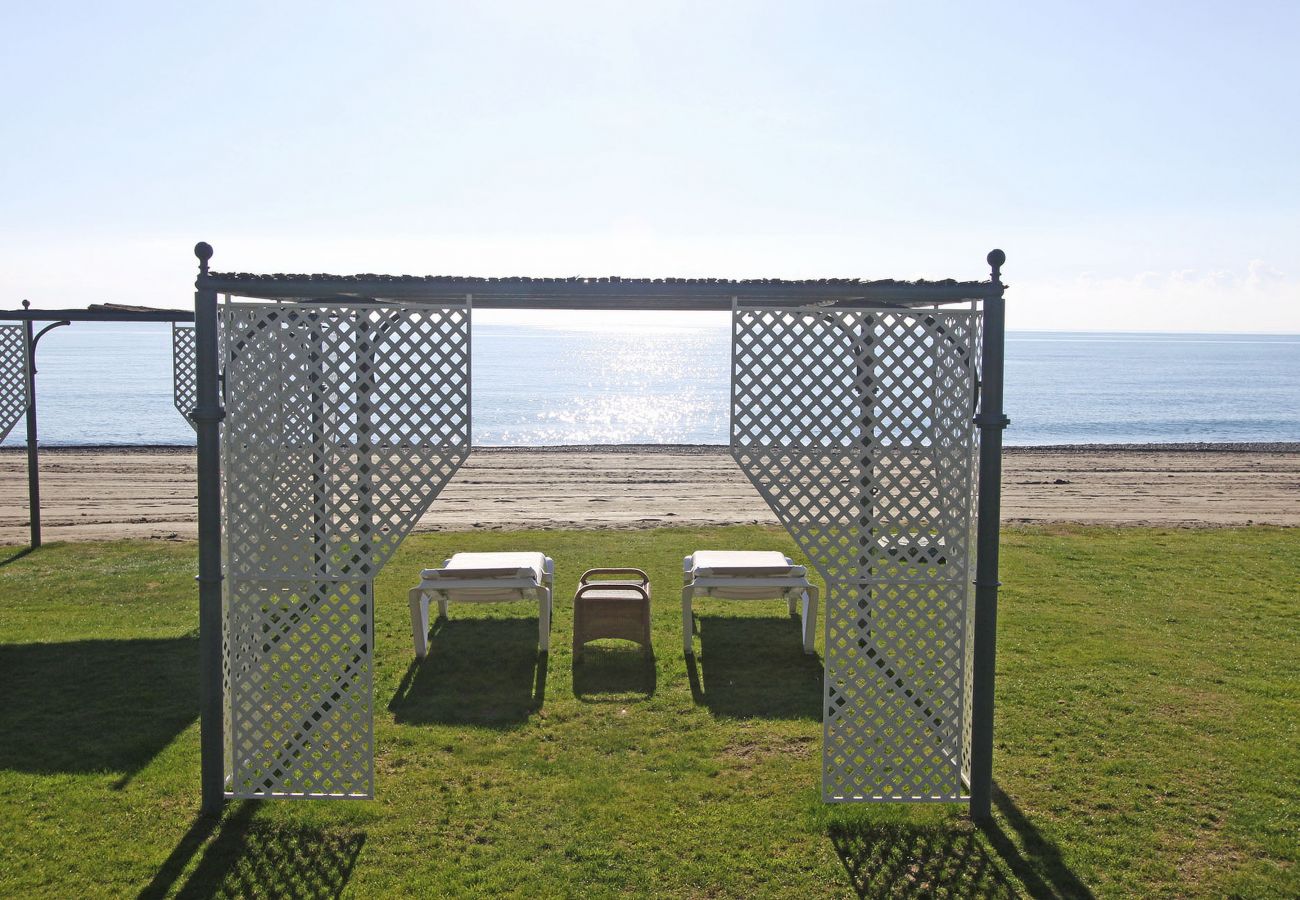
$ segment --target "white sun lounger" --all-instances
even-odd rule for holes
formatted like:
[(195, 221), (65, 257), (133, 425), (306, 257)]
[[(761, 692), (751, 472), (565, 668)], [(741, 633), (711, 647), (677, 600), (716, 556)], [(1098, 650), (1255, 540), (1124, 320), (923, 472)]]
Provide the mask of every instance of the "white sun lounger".
[(818, 607), (818, 588), (809, 582), (805, 567), (795, 565), (792, 560), (777, 551), (697, 551), (684, 559), (684, 585), (682, 595), (683, 648), (687, 656), (693, 655), (693, 597), (701, 596), (738, 600), (786, 599), (790, 614), (794, 614), (797, 600), (802, 600), (802, 632), (804, 653), (813, 654)]
[(425, 658), (428, 649), (430, 599), (436, 595), (440, 615), (447, 618), (449, 601), (480, 603), (535, 599), (539, 601), (539, 646), (543, 652), (548, 651), (553, 595), (554, 561), (541, 553), (459, 553), (444, 561), (443, 568), (422, 570), (420, 584), (409, 591), (414, 650), (416, 657)]

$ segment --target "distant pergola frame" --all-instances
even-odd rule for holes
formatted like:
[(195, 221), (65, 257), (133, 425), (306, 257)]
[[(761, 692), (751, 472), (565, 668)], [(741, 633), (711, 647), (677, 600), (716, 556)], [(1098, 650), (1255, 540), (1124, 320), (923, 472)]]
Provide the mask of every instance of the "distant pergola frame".
[(225, 797), (362, 797), (374, 794), (370, 692), (374, 575), (470, 451), (470, 314), (472, 309), (719, 311), (732, 312), (732, 454), (826, 582), (823, 795), (828, 802), (968, 800), (976, 820), (990, 815), (1003, 409), (1004, 290), (999, 249), (988, 254), (988, 281), (424, 277), (238, 274), (209, 272), (212, 247), (199, 243), (193, 341), (177, 339), (178, 396), (191, 389), (197, 433), (203, 808), (215, 813)]
[[(40, 339), (52, 329), (77, 323), (183, 323), (193, 322), (193, 312), (108, 303), (91, 305), (85, 308), (33, 309), (25, 299), (21, 310), (0, 310), (0, 442), (4, 439), (21, 418), (26, 417), (26, 432), (29, 510), (29, 547), (36, 550), (42, 543), (36, 374), (36, 352)], [(37, 323), (47, 323), (38, 331), (34, 330)]]

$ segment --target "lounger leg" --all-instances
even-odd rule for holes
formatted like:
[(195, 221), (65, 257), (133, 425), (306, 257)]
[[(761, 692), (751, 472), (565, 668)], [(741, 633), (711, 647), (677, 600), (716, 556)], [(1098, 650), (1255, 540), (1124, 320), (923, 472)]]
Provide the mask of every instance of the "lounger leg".
[(552, 611), (552, 591), (544, 587), (539, 590), (539, 644), (541, 652), (549, 652), (550, 640), (550, 630)]
[(803, 635), (804, 653), (811, 655), (815, 653), (815, 641), (819, 602), (819, 590), (814, 586), (810, 586), (803, 594), (802, 598), (803, 606)]
[(438, 594), (438, 602), (439, 614), (442, 619), (449, 619), (449, 593), (443, 592)]
[(544, 556), (543, 576), (544, 606), (545, 610), (544, 615), (539, 615), (540, 647), (543, 652), (549, 652), (551, 623), (553, 611), (554, 573), (554, 563), (552, 559)]
[(796, 595), (792, 592), (788, 592), (786, 595), (788, 609), (788, 613), (792, 616), (796, 614), (796, 604), (797, 600)]
[(427, 652), (429, 623), (428, 618), (429, 599), (427, 593), (419, 588), (412, 588), (408, 594), (411, 617), (414, 653), (417, 658), (425, 659)]
[(682, 612), (683, 644), (684, 654), (689, 657), (694, 655), (693, 644), (693, 618), (692, 605), (693, 589), (688, 586), (683, 588), (682, 597)]

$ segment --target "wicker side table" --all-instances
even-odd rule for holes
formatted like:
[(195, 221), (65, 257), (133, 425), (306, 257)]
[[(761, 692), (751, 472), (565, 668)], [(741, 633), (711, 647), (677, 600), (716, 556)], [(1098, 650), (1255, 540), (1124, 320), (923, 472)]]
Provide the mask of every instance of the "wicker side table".
[[(643, 571), (635, 568), (595, 568), (584, 573), (574, 599), (574, 619), (573, 652), (575, 660), (580, 660), (583, 647), (588, 641), (604, 638), (622, 639), (639, 643), (647, 654), (651, 652), (650, 607), (651, 600), (649, 576)], [(635, 576), (635, 580), (623, 579), (602, 579), (603, 576)]]

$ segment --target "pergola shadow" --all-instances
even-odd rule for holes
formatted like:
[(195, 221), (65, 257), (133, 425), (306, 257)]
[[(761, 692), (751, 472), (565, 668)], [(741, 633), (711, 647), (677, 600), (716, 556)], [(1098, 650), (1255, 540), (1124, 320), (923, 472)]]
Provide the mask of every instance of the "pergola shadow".
[(412, 661), (387, 707), (399, 725), (453, 724), (505, 729), (520, 726), (544, 704), (549, 654), (537, 651), (538, 629), (536, 618), (438, 619), (432, 629), (427, 658)]
[(293, 826), (254, 821), (257, 803), (246, 802), (232, 810), (218, 828), (217, 821), (207, 816), (196, 821), (150, 882), (137, 896), (141, 900), (166, 897), (192, 858), (215, 831), (196, 867), (175, 894), (175, 898), (271, 897), (334, 898), (343, 896), (367, 836), (364, 831)]
[[(860, 898), (959, 896), (1009, 898), (1021, 896), (1021, 886), (1031, 897), (1090, 900), (1095, 895), (1065, 863), (1056, 844), (1044, 837), (996, 783), (993, 792), (994, 804), (1001, 817), (977, 827), (964, 818), (947, 823), (918, 825), (898, 822), (834, 822), (826, 832), (848, 876), (853, 890)], [(1008, 868), (1020, 886), (1005, 875)]]
[(1095, 895), (1066, 864), (1057, 845), (1044, 836), (995, 780), (992, 786), (992, 798), (994, 807), (1009, 828), (1011, 833), (1004, 829), (996, 817), (982, 826), (983, 832), (998, 853), (1034, 897), (1085, 898), (1089, 900)]
[(688, 678), (694, 700), (719, 718), (821, 719), (823, 666), (819, 657), (802, 652), (799, 616), (735, 617), (696, 614), (701, 650), (699, 657), (687, 657)]
[(27, 556), (35, 551), (35, 548), (29, 546), (17, 550), (13, 552), (8, 556), (0, 560), (0, 568), (9, 565)]
[(0, 705), (0, 768), (39, 774), (107, 771), (121, 773), (120, 789), (197, 718), (198, 642), (195, 636), (173, 638), (120, 640), (87, 640), (57, 643), (0, 644), (0, 683), (5, 685), (6, 700)]
[(978, 832), (968, 825), (857, 822), (832, 824), (827, 834), (847, 874), (854, 893), (861, 898), (950, 896), (996, 898), (1017, 898), (1019, 893), (982, 844)]

